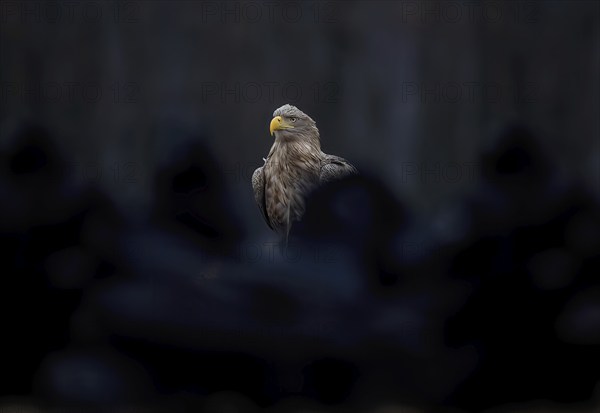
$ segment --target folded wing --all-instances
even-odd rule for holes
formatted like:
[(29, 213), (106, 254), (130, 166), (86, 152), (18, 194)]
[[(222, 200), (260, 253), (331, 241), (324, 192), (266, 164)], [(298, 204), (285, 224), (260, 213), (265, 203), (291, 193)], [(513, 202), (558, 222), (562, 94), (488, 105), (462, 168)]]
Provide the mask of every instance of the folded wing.
[(320, 183), (322, 184), (340, 179), (346, 176), (359, 173), (358, 172), (355, 167), (350, 164), (349, 162), (342, 158), (334, 155), (328, 155), (326, 154), (321, 164), (320, 175)]
[(266, 212), (265, 193), (265, 183), (263, 167), (258, 167), (254, 172), (252, 178), (252, 185), (256, 202), (268, 226), (273, 229), (269, 218)]

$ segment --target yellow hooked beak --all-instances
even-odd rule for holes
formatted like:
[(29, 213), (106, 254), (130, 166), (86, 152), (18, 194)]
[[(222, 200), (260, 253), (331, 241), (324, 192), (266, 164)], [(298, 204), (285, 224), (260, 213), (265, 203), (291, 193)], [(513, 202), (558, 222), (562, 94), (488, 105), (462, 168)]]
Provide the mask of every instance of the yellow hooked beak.
[(270, 124), (270, 133), (272, 137), (274, 133), (274, 131), (294, 128), (294, 126), (293, 126), (288, 123), (280, 116), (275, 116), (272, 120)]

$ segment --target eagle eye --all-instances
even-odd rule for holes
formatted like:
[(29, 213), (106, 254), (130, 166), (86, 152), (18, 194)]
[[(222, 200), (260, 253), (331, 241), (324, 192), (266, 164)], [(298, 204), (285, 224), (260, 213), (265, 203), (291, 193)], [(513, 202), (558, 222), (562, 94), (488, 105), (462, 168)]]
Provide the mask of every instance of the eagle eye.
[(295, 122), (296, 122), (297, 118), (295, 117), (291, 117), (290, 119), (292, 123)]

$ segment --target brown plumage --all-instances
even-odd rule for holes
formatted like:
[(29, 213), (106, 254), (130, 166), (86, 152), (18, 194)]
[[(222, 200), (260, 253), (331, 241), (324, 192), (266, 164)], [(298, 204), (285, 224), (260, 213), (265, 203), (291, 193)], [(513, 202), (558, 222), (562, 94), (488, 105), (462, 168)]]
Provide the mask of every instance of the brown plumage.
[(263, 166), (256, 169), (253, 174), (252, 183), (256, 201), (269, 227), (287, 238), (292, 223), (301, 219), (305, 208), (305, 198), (308, 193), (323, 183), (335, 180), (347, 175), (357, 173), (356, 169), (343, 158), (323, 153), (320, 147), (320, 136), (314, 120), (294, 106), (287, 104), (274, 111), (270, 127), (271, 135), (275, 134), (275, 142), (271, 148)]

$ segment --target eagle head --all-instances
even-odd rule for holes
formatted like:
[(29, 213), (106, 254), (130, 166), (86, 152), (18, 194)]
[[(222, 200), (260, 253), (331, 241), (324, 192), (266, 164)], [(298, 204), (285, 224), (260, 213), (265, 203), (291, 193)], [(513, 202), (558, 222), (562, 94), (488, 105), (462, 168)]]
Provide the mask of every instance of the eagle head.
[(275, 139), (286, 139), (315, 140), (319, 141), (319, 133), (314, 120), (309, 116), (294, 106), (289, 104), (285, 104), (274, 111), (273, 118), (270, 123), (270, 134), (275, 136)]

